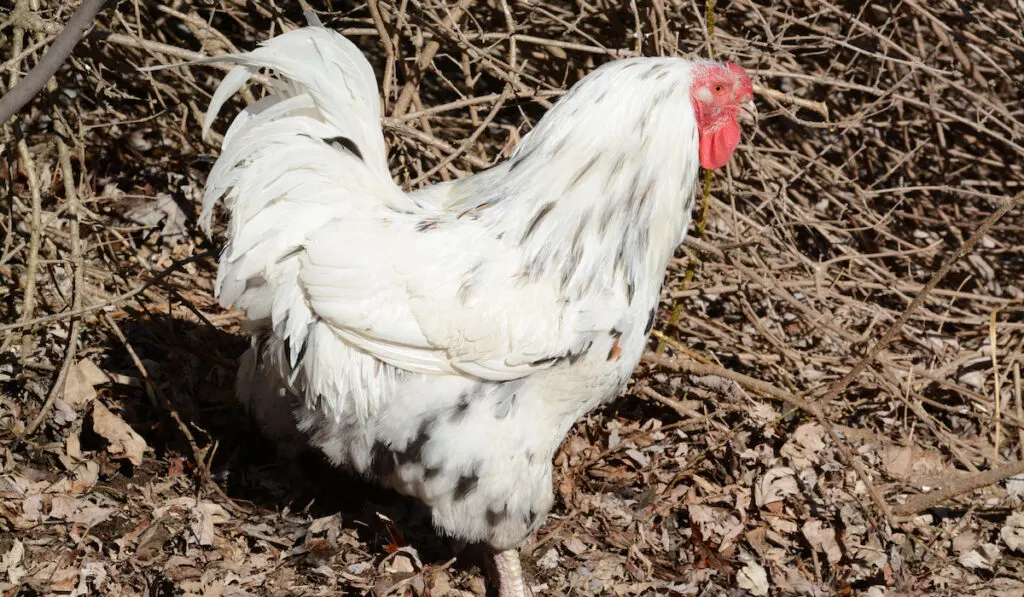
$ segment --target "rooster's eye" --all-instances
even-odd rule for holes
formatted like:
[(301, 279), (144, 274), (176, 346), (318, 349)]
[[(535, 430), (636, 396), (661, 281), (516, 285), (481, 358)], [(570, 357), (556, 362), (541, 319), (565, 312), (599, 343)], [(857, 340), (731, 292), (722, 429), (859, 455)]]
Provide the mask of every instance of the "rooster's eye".
[(724, 87), (721, 85), (717, 85), (713, 87), (713, 92), (716, 94), (720, 94), (724, 91)]

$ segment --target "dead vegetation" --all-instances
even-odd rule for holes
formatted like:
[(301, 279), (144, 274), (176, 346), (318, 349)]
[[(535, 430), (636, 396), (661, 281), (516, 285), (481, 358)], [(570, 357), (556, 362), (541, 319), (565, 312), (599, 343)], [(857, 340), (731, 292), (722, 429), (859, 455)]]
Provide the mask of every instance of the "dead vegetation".
[[(457, 177), (500, 160), (565, 88), (602, 61), (638, 53), (712, 55), (743, 64), (756, 80), (761, 121), (728, 168), (711, 178), (706, 218), (672, 263), (652, 345), (626, 397), (578, 423), (556, 460), (557, 509), (523, 553), (538, 594), (752, 595), (1021, 595), (1024, 585), (1024, 413), (1020, 370), (1024, 348), (1024, 175), (1024, 18), (1020, 2), (688, 1), (370, 0), (369, 5), (338, 0), (314, 5), (324, 23), (349, 35), (369, 56), (383, 82), (386, 129), (395, 179), (413, 186)], [(123, 0), (107, 7), (53, 81), (0, 132), (0, 590), (5, 595), (445, 595), (483, 592), (477, 558), (433, 536), (414, 504), (328, 470), (313, 454), (282, 465), (231, 399), (234, 360), (243, 348), (236, 313), (219, 308), (211, 293), (219, 238), (207, 239), (196, 227), (197, 199), (218, 146), (198, 137), (203, 111), (221, 71), (209, 66), (142, 73), (137, 68), (243, 49), (303, 22), (299, 5), (255, 0), (162, 3)], [(39, 61), (75, 8), (52, 0), (17, 0), (16, 9), (0, 11), (0, 90), (8, 91)]]

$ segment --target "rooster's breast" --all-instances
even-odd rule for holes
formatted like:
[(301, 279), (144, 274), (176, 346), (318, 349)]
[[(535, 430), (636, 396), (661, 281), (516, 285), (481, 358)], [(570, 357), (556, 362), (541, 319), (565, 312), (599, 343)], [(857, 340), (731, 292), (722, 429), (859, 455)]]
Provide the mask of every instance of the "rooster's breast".
[(406, 374), (396, 388), (395, 397), (365, 421), (352, 414), (336, 419), (315, 408), (299, 410), (299, 423), (309, 434), (312, 444), (321, 449), (334, 464), (348, 467), (400, 492), (418, 498), (431, 508), (435, 525), (452, 536), (469, 541), (484, 542), (500, 550), (516, 547), (541, 525), (553, 503), (552, 458), (573, 423), (586, 412), (615, 397), (629, 377), (642, 351), (646, 334), (644, 313), (638, 324), (597, 333), (580, 353), (561, 356), (546, 370), (512, 381), (490, 382), (458, 376)]

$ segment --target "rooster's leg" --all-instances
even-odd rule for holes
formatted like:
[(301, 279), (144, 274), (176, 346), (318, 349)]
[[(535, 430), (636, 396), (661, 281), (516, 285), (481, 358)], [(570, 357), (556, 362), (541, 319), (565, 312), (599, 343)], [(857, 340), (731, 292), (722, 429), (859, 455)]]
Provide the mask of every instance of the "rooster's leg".
[(532, 597), (532, 593), (528, 588), (523, 577), (518, 551), (515, 548), (494, 553), (494, 562), (497, 573), (497, 579), (499, 587), (498, 597)]

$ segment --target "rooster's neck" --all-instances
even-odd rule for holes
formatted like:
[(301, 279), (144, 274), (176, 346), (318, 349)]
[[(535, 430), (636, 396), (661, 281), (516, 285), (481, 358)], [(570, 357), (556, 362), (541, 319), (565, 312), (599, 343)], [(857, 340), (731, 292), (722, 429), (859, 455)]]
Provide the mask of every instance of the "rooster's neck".
[[(523, 249), (523, 274), (532, 279), (547, 275), (555, 277), (567, 299), (610, 288), (620, 287), (630, 303), (637, 294), (647, 302), (657, 297), (668, 261), (685, 234), (691, 218), (698, 167), (696, 158), (667, 159), (667, 154), (650, 155), (645, 152), (606, 152), (582, 157), (569, 166), (553, 163), (542, 169), (535, 189), (523, 194), (534, 198), (509, 207), (500, 224)], [(561, 188), (556, 181), (568, 174), (569, 183)]]
[[(507, 162), (464, 181), (459, 194), (468, 199), (492, 231), (522, 248), (522, 274), (525, 279), (549, 278), (559, 284), (567, 300), (608, 289), (620, 289), (632, 304), (634, 295), (656, 300), (668, 261), (683, 237), (690, 220), (699, 165), (697, 126), (689, 96), (689, 72), (675, 59), (636, 59), (599, 72), (576, 87), (546, 115)], [(636, 82), (625, 86), (620, 81), (629, 70)], [(619, 82), (606, 79), (615, 74)]]

